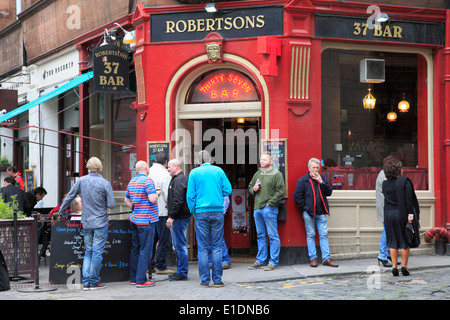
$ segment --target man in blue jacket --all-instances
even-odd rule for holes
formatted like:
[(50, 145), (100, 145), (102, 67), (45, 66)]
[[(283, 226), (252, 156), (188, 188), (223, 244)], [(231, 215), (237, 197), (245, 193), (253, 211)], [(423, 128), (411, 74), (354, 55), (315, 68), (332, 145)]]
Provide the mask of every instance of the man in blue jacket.
[[(201, 287), (208, 287), (211, 277), (215, 287), (223, 287), (222, 276), (223, 272), (222, 265), (222, 245), (224, 221), (223, 208), (223, 197), (231, 194), (232, 188), (230, 183), (223, 170), (217, 166), (211, 165), (211, 157), (208, 151), (203, 150), (198, 153), (197, 160), (201, 166), (191, 171), (189, 175), (186, 198), (187, 203), (190, 211), (195, 217), (195, 226), (196, 238), (198, 246), (198, 265), (201, 282)], [(212, 250), (212, 277), (210, 273), (208, 257), (208, 251), (211, 246)]]
[(326, 215), (329, 214), (329, 205), (326, 197), (332, 195), (332, 189), (325, 176), (319, 173), (321, 163), (319, 159), (311, 158), (308, 163), (309, 172), (298, 180), (294, 195), (294, 199), (302, 213), (304, 219), (307, 238), (307, 244), (311, 267), (317, 267), (318, 263), (315, 242), (315, 225), (317, 225), (319, 236), (323, 265), (333, 267), (339, 266), (331, 260), (330, 256), (328, 236), (327, 219)]

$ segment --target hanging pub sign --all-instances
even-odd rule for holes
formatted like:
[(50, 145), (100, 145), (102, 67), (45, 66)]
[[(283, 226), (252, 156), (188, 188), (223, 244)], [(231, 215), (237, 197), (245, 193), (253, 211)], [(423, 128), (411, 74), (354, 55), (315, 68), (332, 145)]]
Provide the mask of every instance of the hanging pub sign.
[(114, 93), (128, 90), (129, 86), (129, 70), (128, 51), (121, 47), (112, 44), (98, 47), (93, 50), (94, 66), (94, 75), (93, 79), (94, 83), (94, 92), (109, 93)]

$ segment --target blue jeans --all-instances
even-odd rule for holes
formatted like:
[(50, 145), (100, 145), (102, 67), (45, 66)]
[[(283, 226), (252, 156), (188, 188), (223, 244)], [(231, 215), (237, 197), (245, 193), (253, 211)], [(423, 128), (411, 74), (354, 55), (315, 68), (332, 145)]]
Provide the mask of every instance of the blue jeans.
[(100, 228), (90, 229), (83, 229), (84, 238), (85, 252), (83, 260), (82, 273), (82, 284), (86, 287), (91, 285), (95, 285), (100, 283), (100, 271), (102, 267), (102, 256), (104, 248), (108, 235), (108, 225)]
[[(167, 269), (166, 260), (167, 253), (170, 247), (170, 240), (171, 234), (170, 229), (166, 228), (166, 223), (169, 216), (160, 216), (159, 221), (154, 223), (155, 225), (155, 231), (154, 238), (153, 242), (152, 259), (153, 260), (156, 254), (156, 258), (155, 267), (159, 270), (163, 270)], [(155, 249), (157, 244), (157, 250)]]
[(174, 219), (172, 225), (171, 231), (173, 244), (175, 253), (177, 258), (177, 269), (176, 273), (184, 277), (188, 277), (188, 249), (186, 239), (186, 233), (191, 219), (190, 217), (183, 219)]
[(384, 223), (383, 224), (383, 230), (380, 241), (379, 253), (378, 258), (382, 260), (387, 260), (387, 257), (390, 257), (390, 250), (387, 246), (386, 233)]
[(146, 273), (149, 267), (149, 263), (151, 258), (152, 252), (153, 242), (155, 230), (155, 224), (151, 223), (147, 225), (137, 225), (131, 222), (132, 241), (132, 245), (130, 257), (130, 282), (135, 282), (138, 284), (145, 283), (147, 280)]
[(256, 229), (257, 236), (258, 252), (256, 257), (256, 261), (261, 264), (265, 264), (267, 259), (267, 236), (269, 237), (270, 247), (270, 255), (269, 264), (277, 266), (279, 261), (280, 249), (280, 241), (277, 228), (277, 224), (278, 208), (266, 205), (263, 209), (254, 209), (254, 217)]
[[(228, 252), (228, 248), (226, 244), (225, 240), (223, 237), (222, 244), (222, 264), (230, 264), (231, 262), (231, 260)], [(212, 251), (210, 247), (208, 254), (208, 258), (209, 264), (212, 264)]]
[(303, 215), (305, 226), (307, 241), (308, 253), (311, 260), (317, 257), (315, 241), (315, 225), (317, 225), (317, 229), (319, 234), (320, 247), (322, 254), (322, 260), (323, 262), (330, 258), (329, 243), (328, 237), (327, 218), (325, 214), (317, 215), (314, 217), (311, 216), (304, 210)]
[[(222, 281), (223, 268), (222, 270), (222, 245), (224, 222), (224, 217), (223, 212), (220, 211), (216, 212), (207, 212), (197, 213), (195, 216), (195, 229), (198, 248), (198, 262), (199, 274), (202, 285), (209, 285), (211, 278), (215, 284), (220, 284)], [(208, 253), (210, 246), (212, 249), (212, 277), (210, 271), (208, 257)]]

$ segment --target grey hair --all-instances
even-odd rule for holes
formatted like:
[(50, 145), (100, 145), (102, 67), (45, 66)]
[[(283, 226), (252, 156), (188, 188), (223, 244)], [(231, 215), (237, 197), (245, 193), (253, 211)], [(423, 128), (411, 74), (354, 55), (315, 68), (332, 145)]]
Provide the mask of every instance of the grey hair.
[(197, 153), (197, 160), (198, 164), (211, 163), (211, 156), (209, 152), (205, 150), (203, 150)]
[(319, 164), (319, 166), (321, 165), (321, 161), (319, 159), (315, 158), (311, 158), (308, 162), (308, 168), (311, 166), (312, 162)]

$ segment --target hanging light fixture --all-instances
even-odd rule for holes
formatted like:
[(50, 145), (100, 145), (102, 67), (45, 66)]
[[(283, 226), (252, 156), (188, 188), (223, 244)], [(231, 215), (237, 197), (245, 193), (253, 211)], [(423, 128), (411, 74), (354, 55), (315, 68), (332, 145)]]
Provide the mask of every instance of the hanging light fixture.
[(368, 109), (370, 110), (375, 108), (376, 99), (375, 98), (371, 93), (371, 89), (369, 87), (368, 91), (369, 91), (367, 95), (364, 97), (363, 101), (363, 105), (364, 109)]
[(106, 29), (104, 29), (104, 36), (102, 44), (99, 46), (103, 46), (108, 45), (107, 39), (108, 35), (108, 30)]
[(133, 33), (134, 32), (127, 31), (119, 24), (115, 22), (114, 25), (116, 25), (121, 28), (124, 33), (123, 43), (126, 44), (131, 44), (136, 43), (136, 39)]
[(395, 122), (397, 119), (397, 115), (393, 110), (393, 106), (391, 106), (391, 113), (390, 111), (387, 115), (387, 118), (389, 122)]
[(405, 98), (405, 93), (403, 93), (403, 100), (398, 103), (398, 106), (399, 112), (408, 112), (409, 108), (410, 108), (410, 104), (409, 103)]

